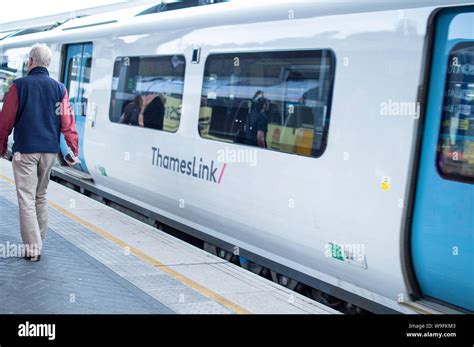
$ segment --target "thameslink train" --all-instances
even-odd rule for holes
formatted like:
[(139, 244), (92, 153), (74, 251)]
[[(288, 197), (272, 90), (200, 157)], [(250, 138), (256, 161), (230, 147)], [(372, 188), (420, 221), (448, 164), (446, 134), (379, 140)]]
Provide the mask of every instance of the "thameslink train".
[[(113, 14), (71, 20), (48, 31), (19, 36), (11, 35), (1, 41), (0, 98), (14, 79), (25, 74), (24, 65), (30, 46), (40, 41), (49, 45), (54, 53), (50, 74), (66, 84), (74, 109), (80, 140), (80, 166), (70, 170), (56, 168), (53, 174), (205, 241), (208, 248), (240, 255), (242, 261), (270, 269), (274, 279), (289, 287), (302, 282), (323, 297), (331, 296), (373, 312), (474, 312), (474, 5), (473, 1), (429, 0), (424, 1), (330, 1), (232, 2), (152, 14), (131, 12), (117, 19)], [(248, 121), (255, 95), (264, 95), (269, 102), (262, 128), (265, 146), (250, 146), (235, 141), (239, 132)], [(67, 150), (63, 141), (59, 161)]]

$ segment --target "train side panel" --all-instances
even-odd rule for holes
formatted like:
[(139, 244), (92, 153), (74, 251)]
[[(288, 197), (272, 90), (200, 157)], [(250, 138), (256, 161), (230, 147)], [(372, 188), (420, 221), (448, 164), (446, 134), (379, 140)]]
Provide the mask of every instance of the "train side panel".
[[(408, 104), (415, 105), (421, 68), (423, 45), (430, 8), (403, 11), (388, 11), (300, 20), (262, 23), (197, 30), (188, 33), (148, 34), (137, 37), (131, 45), (126, 36), (95, 41), (95, 47), (100, 47), (95, 63), (94, 100), (100, 106), (95, 128), (87, 131), (86, 155), (96, 183), (147, 204), (157, 212), (238, 246), (361, 295), (394, 307), (399, 299), (408, 296), (402, 273), (400, 257), (400, 243), (410, 155), (418, 114), (396, 108)], [(331, 48), (336, 56), (337, 64), (327, 150), (320, 158), (309, 158), (256, 148), (256, 166), (228, 162), (220, 184), (176, 173), (153, 165), (155, 148), (160, 149), (160, 154), (189, 161), (202, 158), (206, 162), (214, 161), (220, 172), (223, 166), (217, 159), (221, 150), (243, 148), (234, 144), (202, 139), (197, 132), (204, 63), (210, 53), (320, 49)], [(187, 62), (181, 123), (177, 134), (111, 123), (106, 105), (110, 105), (110, 89), (114, 58), (118, 56), (185, 54)], [(363, 264), (340, 261), (327, 254), (331, 243), (361, 247), (364, 253)], [(201, 64), (189, 64), (195, 42), (201, 42)], [(288, 24), (283, 33), (279, 28)], [(411, 63), (405, 62), (408, 55)]]

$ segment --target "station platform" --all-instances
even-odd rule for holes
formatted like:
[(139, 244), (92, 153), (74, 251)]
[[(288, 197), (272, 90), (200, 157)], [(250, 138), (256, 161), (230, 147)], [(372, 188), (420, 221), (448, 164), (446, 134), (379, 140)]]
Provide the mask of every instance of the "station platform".
[[(202, 250), (68, 188), (52, 181), (48, 188), (49, 226), (40, 262), (30, 262), (20, 257), (0, 255), (0, 314), (340, 314), (334, 310)], [(19, 230), (18, 207), (10, 161), (0, 159), (0, 246), (5, 250), (22, 243)]]

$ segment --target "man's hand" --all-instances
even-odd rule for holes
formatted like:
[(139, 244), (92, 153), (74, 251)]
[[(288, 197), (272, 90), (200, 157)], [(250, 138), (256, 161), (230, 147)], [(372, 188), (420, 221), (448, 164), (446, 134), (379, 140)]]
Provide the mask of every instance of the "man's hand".
[(67, 166), (74, 167), (76, 165), (81, 163), (81, 162), (78, 157), (75, 157), (73, 162), (66, 161), (66, 163), (69, 165)]

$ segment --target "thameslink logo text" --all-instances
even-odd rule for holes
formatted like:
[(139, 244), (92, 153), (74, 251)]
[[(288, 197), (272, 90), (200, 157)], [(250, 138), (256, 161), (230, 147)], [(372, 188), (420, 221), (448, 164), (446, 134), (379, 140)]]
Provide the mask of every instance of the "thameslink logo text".
[(213, 160), (209, 163), (204, 162), (202, 156), (198, 159), (195, 155), (192, 160), (186, 160), (166, 155), (160, 153), (160, 148), (152, 147), (152, 165), (178, 173), (194, 177), (214, 183), (221, 183), (222, 178), (227, 165), (225, 162), (220, 169)]

